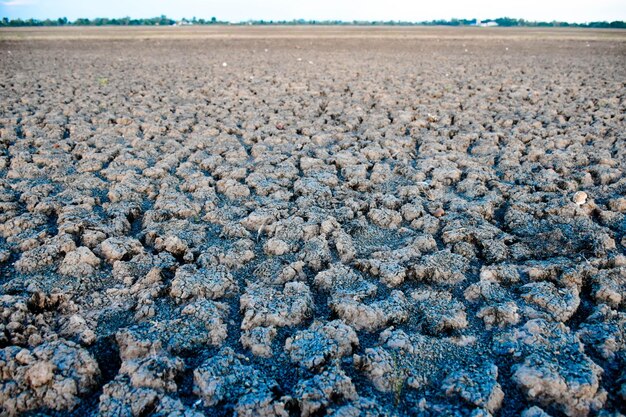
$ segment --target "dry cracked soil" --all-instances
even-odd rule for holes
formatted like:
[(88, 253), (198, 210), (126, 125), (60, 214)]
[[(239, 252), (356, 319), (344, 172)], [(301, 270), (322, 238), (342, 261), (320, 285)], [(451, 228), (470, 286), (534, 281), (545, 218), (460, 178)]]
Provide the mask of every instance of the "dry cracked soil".
[(626, 31), (413, 28), (409, 29), (212, 27), (139, 29), (93, 28), (0, 30), (0, 415), (61, 416), (508, 416), (619, 416), (626, 412), (626, 84)]

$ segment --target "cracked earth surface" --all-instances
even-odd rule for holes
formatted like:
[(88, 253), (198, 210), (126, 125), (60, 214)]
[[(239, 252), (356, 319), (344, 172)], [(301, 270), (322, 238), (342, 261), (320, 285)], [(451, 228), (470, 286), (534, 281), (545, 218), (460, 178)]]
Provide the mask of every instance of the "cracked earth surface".
[(626, 125), (626, 45), (624, 32), (415, 29), (380, 30), (275, 28), (171, 29), (152, 30), (0, 31), (0, 415), (198, 416), (205, 415), (272, 416), (615, 416), (626, 412)]

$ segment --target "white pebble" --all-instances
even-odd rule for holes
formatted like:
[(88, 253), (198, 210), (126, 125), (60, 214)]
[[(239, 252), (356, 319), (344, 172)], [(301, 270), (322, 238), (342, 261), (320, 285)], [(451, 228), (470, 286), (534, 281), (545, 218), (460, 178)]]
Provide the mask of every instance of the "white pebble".
[(573, 197), (573, 202), (579, 206), (581, 206), (585, 204), (587, 199), (587, 196), (586, 192), (582, 191), (579, 191), (575, 193)]

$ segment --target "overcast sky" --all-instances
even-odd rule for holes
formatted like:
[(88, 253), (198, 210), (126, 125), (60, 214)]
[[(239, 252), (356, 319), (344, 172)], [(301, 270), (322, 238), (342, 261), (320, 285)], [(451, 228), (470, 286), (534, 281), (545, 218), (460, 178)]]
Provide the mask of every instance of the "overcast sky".
[(576, 22), (626, 20), (626, 0), (435, 0), (429, 1), (407, 0), (239, 0), (27, 0), (0, 0), (0, 16), (12, 18), (48, 18), (67, 17), (71, 20), (80, 17), (153, 17), (163, 14), (176, 19), (187, 17), (209, 18), (214, 16), (221, 20), (242, 21), (253, 19), (278, 20), (304, 19), (321, 20), (331, 19), (346, 20), (395, 20), (418, 21), (437, 19), (510, 17), (546, 21), (554, 20)]

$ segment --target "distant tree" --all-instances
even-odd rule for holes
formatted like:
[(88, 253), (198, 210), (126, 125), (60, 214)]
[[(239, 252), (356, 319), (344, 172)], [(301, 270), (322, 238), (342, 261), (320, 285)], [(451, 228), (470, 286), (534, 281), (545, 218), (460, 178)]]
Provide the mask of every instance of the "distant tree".
[(519, 26), (520, 24), (520, 20), (506, 17), (502, 17), (504, 18), (498, 18), (493, 20), (500, 26), (506, 27)]
[[(169, 20), (165, 15), (161, 15), (157, 23), (160, 25), (166, 25), (170, 24), (169, 21)], [(171, 24), (173, 24), (172, 22)]]

